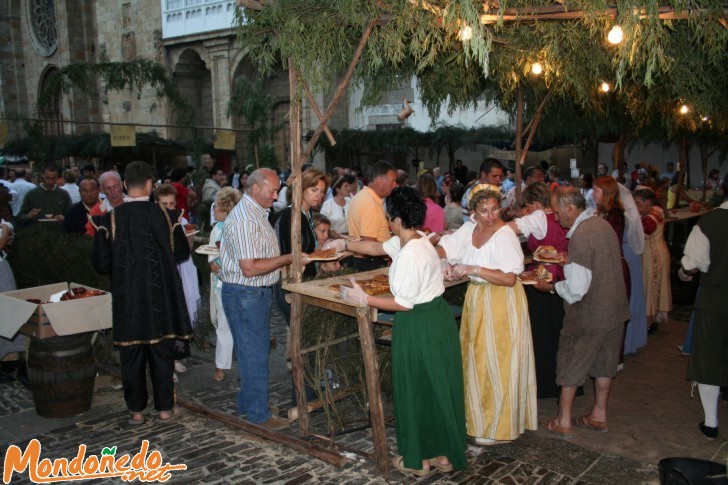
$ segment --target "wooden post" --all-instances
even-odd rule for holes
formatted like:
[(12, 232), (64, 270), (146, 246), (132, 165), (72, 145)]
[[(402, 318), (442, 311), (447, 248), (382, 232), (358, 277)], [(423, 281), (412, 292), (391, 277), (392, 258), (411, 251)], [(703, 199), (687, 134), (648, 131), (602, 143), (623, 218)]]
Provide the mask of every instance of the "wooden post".
[(522, 173), (522, 168), (521, 164), (523, 148), (522, 144), (523, 130), (523, 114), (524, 110), (523, 87), (519, 86), (517, 91), (516, 118), (516, 135), (515, 158), (515, 185), (517, 206), (521, 199)]
[[(301, 145), (300, 130), (300, 110), (301, 102), (298, 96), (298, 73), (292, 59), (289, 59), (289, 79), (291, 112), (290, 117), (291, 176), (293, 181), (288, 190), (292, 191), (291, 243), (293, 258), (291, 275), (294, 283), (300, 283), (302, 279), (301, 260), (301, 204), (302, 200), (301, 181), (302, 160), (300, 156)], [(291, 298), (290, 332), (289, 351), (291, 360), (293, 381), (299, 417), (299, 427), (302, 434), (306, 436), (309, 432), (309, 416), (305, 411), (307, 407), (305, 388), (303, 357), (300, 351), (301, 343), (302, 307), (300, 294), (292, 293)]]
[(370, 312), (368, 307), (356, 309), (366, 380), (369, 404), (370, 420), (372, 427), (372, 435), (374, 447), (374, 457), (379, 471), (385, 473), (388, 469), (388, 448), (386, 436), (383, 407), (381, 400), (381, 390), (379, 376), (377, 354), (375, 346)]

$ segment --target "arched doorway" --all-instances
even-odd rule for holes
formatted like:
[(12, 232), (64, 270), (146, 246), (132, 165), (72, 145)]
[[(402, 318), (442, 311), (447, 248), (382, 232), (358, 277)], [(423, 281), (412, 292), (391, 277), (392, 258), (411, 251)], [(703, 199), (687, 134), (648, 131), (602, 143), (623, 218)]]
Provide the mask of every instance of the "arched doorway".
[(58, 89), (51, 93), (47, 93), (49, 86), (49, 81), (52, 75), (60, 70), (54, 66), (48, 66), (41, 76), (38, 91), (38, 100), (43, 95), (50, 95), (50, 98), (44, 107), (40, 108), (38, 112), (39, 116), (42, 121), (42, 130), (44, 135), (49, 136), (57, 136), (63, 134), (63, 119), (61, 110), (62, 102), (62, 91)]
[[(194, 125), (212, 127), (213, 123), (213, 103), (211, 85), (211, 72), (199, 55), (194, 49), (187, 49), (180, 56), (178, 61), (174, 66), (173, 76), (181, 94), (194, 111)], [(184, 140), (191, 136), (189, 130), (177, 129), (173, 133), (173, 138)], [(212, 139), (213, 131), (209, 130), (203, 130), (199, 133), (208, 141)]]
[[(268, 118), (269, 126), (276, 129), (275, 133), (268, 139), (261, 142), (258, 148), (271, 147), (275, 160), (276, 165), (283, 170), (288, 168), (290, 156), (289, 86), (287, 72), (277, 67), (274, 72), (264, 77), (263, 86), (263, 93), (272, 100), (272, 106)], [(257, 69), (247, 59), (243, 59), (236, 67), (232, 81), (233, 87), (242, 76), (252, 84), (258, 81), (261, 75)], [(236, 146), (242, 166), (255, 163), (252, 157), (253, 150), (246, 132), (240, 132), (237, 138)], [(247, 123), (244, 117), (232, 115), (232, 126), (237, 129), (246, 128)]]

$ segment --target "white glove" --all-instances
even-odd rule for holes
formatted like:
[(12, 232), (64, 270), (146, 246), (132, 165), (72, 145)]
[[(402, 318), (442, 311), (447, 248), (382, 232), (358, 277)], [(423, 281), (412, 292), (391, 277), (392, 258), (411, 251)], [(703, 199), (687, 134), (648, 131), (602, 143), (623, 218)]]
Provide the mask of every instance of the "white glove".
[(447, 259), (441, 259), (440, 262), (441, 267), (444, 279), (449, 281), (453, 280), (453, 276), (452, 271), (453, 266), (449, 263)]
[(680, 269), (679, 267), (677, 274), (680, 280), (684, 282), (689, 282), (693, 280), (693, 276), (689, 275), (684, 272), (682, 266)]
[(341, 285), (341, 297), (343, 301), (354, 306), (360, 307), (364, 307), (368, 305), (367, 299), (369, 295), (363, 291), (363, 289), (357, 284), (352, 277), (351, 282), (353, 288), (349, 288), (345, 286)]
[(459, 279), (467, 275), (473, 275), (477, 273), (480, 267), (472, 265), (468, 265), (458, 264), (453, 267), (452, 272), (457, 279)]
[(345, 250), (346, 240), (344, 239), (329, 239), (324, 242), (322, 249), (324, 250), (334, 248), (337, 253)]

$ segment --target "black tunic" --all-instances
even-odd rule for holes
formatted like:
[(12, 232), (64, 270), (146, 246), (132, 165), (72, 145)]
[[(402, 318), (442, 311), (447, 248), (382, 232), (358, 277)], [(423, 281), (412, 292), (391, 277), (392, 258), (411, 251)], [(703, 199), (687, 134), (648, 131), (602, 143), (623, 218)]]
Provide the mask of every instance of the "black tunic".
[(117, 207), (107, 214), (93, 217), (94, 223), (102, 229), (96, 231), (91, 262), (99, 273), (110, 275), (113, 299), (112, 306), (114, 341), (115, 345), (152, 344), (164, 339), (187, 339), (193, 334), (177, 265), (190, 257), (190, 249), (182, 227), (175, 224), (179, 215), (179, 211), (169, 211), (152, 202), (130, 201)]
[[(291, 234), (292, 217), (291, 206), (281, 212), (276, 224), (276, 231), (278, 235), (281, 255), (292, 253)], [(301, 248), (302, 252), (309, 254), (315, 251), (317, 243), (317, 238), (312, 225), (312, 216), (311, 212), (307, 215), (302, 212), (301, 217)], [(303, 276), (307, 278), (312, 278), (316, 276), (316, 265), (312, 264), (308, 264), (303, 271)]]

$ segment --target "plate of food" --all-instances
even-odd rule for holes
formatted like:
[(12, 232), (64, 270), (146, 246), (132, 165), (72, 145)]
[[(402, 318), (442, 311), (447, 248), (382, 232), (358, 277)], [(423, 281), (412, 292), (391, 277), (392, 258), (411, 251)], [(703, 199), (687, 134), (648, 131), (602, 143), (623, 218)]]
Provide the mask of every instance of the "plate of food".
[(205, 255), (217, 256), (220, 255), (220, 251), (218, 247), (214, 245), (203, 245), (199, 247), (194, 251), (198, 254)]
[(536, 261), (550, 263), (561, 263), (565, 260), (563, 254), (558, 252), (555, 247), (551, 246), (539, 246), (533, 254), (533, 259)]
[(318, 249), (308, 255), (308, 259), (312, 261), (331, 261), (340, 259), (344, 254), (340, 252), (338, 254), (335, 248), (331, 248), (329, 249)]
[(539, 280), (543, 280), (550, 283), (553, 279), (553, 274), (546, 269), (544, 265), (539, 265), (536, 270), (525, 271), (518, 276), (518, 277), (524, 285), (534, 285)]

